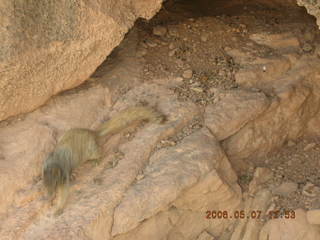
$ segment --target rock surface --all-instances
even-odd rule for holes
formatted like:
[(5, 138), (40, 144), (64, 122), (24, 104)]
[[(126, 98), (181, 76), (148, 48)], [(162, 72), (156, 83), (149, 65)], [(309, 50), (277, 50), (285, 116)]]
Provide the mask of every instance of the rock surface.
[(270, 177), (270, 174), (266, 169), (260, 168), (255, 171), (254, 177), (251, 183), (249, 188), (249, 192), (244, 194), (244, 208), (238, 212), (244, 214), (237, 219), (237, 223), (231, 236), (230, 240), (253, 240), (258, 239), (260, 231), (263, 226), (263, 221), (261, 221), (267, 213), (267, 210), (270, 204), (270, 200), (272, 196), (271, 191), (267, 189), (262, 187), (264, 183), (268, 181)]
[[(110, 112), (110, 95), (108, 90), (103, 88), (95, 88), (54, 99), (46, 106), (30, 114), (11, 128), (4, 128), (1, 137), (5, 167), (1, 166), (1, 177), (6, 180), (1, 201), (2, 219), (9, 214), (2, 226), (0, 234), (5, 239), (88, 239), (136, 239), (145, 236), (154, 237), (159, 231), (152, 233), (144, 228), (157, 223), (160, 230), (170, 227), (171, 230), (162, 233), (172, 237), (180, 234), (183, 239), (193, 239), (207, 228), (224, 230), (228, 222), (207, 221), (204, 214), (205, 210), (215, 207), (226, 209), (235, 209), (240, 203), (241, 190), (236, 182), (237, 178), (220, 146), (208, 130), (199, 130), (186, 137), (176, 146), (161, 149), (152, 154), (158, 142), (176, 133), (188, 124), (199, 112), (193, 104), (179, 102), (170, 90), (155, 84), (145, 84), (130, 91), (118, 99)], [(96, 167), (83, 166), (77, 171), (77, 177), (71, 189), (71, 195), (64, 213), (56, 219), (51, 216), (52, 209), (43, 198), (44, 193), (40, 179), (41, 162), (52, 149), (55, 141), (65, 130), (71, 127), (96, 128), (107, 116), (111, 117), (119, 111), (140, 102), (146, 102), (155, 106), (167, 116), (167, 122), (163, 125), (150, 124), (138, 130), (132, 140), (116, 140), (119, 147), (110, 148), (113, 142), (108, 142), (109, 148), (105, 147), (109, 153), (103, 163)], [(123, 155), (115, 169), (106, 169), (107, 164), (114, 157), (113, 150), (120, 151)], [(20, 142), (26, 147), (23, 153), (13, 151), (17, 144), (16, 139), (26, 140), (33, 136), (34, 141)], [(189, 219), (198, 219), (199, 223), (190, 230)], [(81, 108), (80, 115), (66, 110)], [(136, 177), (143, 172), (143, 178), (136, 181)], [(83, 114), (90, 116), (82, 122)], [(12, 138), (4, 137), (12, 134)], [(86, 108), (82, 107), (86, 101)]]
[(239, 131), (244, 125), (251, 121), (255, 119), (268, 108), (269, 101), (265, 94), (261, 92), (253, 92), (242, 90), (235, 90), (225, 94), (225, 96), (220, 96), (221, 100), (217, 103), (206, 108), (205, 117), (205, 123), (207, 126), (217, 138), (219, 140), (223, 140)]
[(72, 88), (80, 84), (87, 79), (104, 60), (107, 55), (120, 43), (126, 33), (132, 26), (135, 20), (139, 17), (149, 19), (160, 9), (162, 0), (154, 0), (146, 2), (142, 0), (126, 1), (113, 0), (106, 2), (93, 3), (81, 0), (77, 2), (64, 1), (60, 2), (53, 1), (38, 3), (37, 1), (23, 2), (1, 1), (0, 6), (1, 11), (0, 22), (0, 41), (1, 45), (0, 56), (0, 87), (1, 91), (0, 100), (0, 121), (10, 116), (31, 111), (43, 104), (52, 96), (64, 90)]
[[(232, 158), (245, 158), (251, 156), (261, 156), (271, 151), (274, 147), (279, 146), (291, 139), (295, 139), (301, 136), (306, 132), (315, 131), (315, 135), (318, 131), (314, 124), (319, 124), (319, 106), (316, 102), (320, 100), (320, 95), (314, 90), (319, 89), (318, 77), (319, 79), (319, 72), (315, 66), (320, 63), (318, 59), (311, 57), (307, 59), (303, 58), (299, 60), (290, 70), (281, 75), (281, 77), (277, 84), (275, 82), (271, 83), (267, 80), (260, 78), (262, 82), (258, 83), (249, 81), (251, 86), (260, 88), (263, 84), (268, 87), (263, 87), (266, 92), (270, 92), (270, 86), (273, 90), (270, 99), (270, 104), (267, 110), (264, 111), (263, 115), (248, 123), (233, 135), (224, 140), (223, 144), (229, 157)], [(250, 151), (244, 150), (245, 149), (250, 149)]]
[(260, 233), (259, 240), (311, 240), (320, 239), (320, 233), (317, 227), (308, 223), (305, 211), (301, 209), (297, 209), (295, 212), (295, 219), (287, 219), (283, 218), (270, 220), (262, 229)]
[(24, 206), (26, 199), (22, 198), (24, 194), (14, 194), (20, 189), (24, 189), (32, 183), (38, 183), (40, 179), (42, 162), (48, 152), (52, 150), (56, 141), (66, 129), (73, 127), (91, 128), (99, 124), (102, 119), (103, 115), (107, 113), (110, 106), (110, 96), (107, 89), (98, 89), (94, 88), (87, 91), (77, 93), (52, 99), (48, 105), (41, 108), (30, 114), (24, 119), (9, 127), (0, 129), (0, 136), (1, 154), (4, 161), (0, 161), (0, 178), (2, 183), (0, 187), (3, 193), (0, 197), (1, 204), (0, 207), (0, 213), (4, 213), (8, 210), (8, 206), (14, 202), (14, 207), (19, 207)]
[(313, 209), (315, 210), (311, 210), (307, 211), (307, 219), (310, 224), (315, 224), (320, 225), (320, 210), (318, 209)]

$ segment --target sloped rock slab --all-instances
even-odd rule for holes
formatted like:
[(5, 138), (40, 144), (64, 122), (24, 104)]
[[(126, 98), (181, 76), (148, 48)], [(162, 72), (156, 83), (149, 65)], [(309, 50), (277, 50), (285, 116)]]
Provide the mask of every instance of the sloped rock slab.
[[(137, 175), (142, 171), (148, 163), (149, 157), (155, 147), (160, 140), (173, 135), (192, 120), (198, 113), (198, 109), (191, 103), (182, 103), (178, 101), (173, 93), (165, 88), (154, 85), (150, 85), (146, 84), (129, 92), (115, 104), (114, 110), (110, 115), (115, 114), (118, 110), (145, 100), (152, 105), (158, 103), (157, 108), (167, 116), (167, 121), (164, 125), (154, 124), (149, 124), (138, 130), (133, 139), (121, 145), (119, 149), (125, 155), (114, 169), (106, 169), (101, 165), (91, 171), (82, 172), (83, 175), (78, 177), (79, 182), (83, 179), (90, 179), (82, 184), (76, 183), (72, 187), (69, 201), (64, 213), (59, 218), (53, 218), (50, 214), (50, 208), (49, 210), (41, 204), (42, 200), (38, 198), (30, 199), (30, 194), (27, 190), (29, 186), (24, 188), (24, 192), (23, 197), (29, 199), (24, 205), (19, 208), (12, 207), (9, 211), (9, 215), (5, 220), (1, 230), (0, 235), (5, 239), (101, 239), (110, 239), (111, 229), (113, 221), (113, 210), (121, 201), (123, 195), (135, 180)], [(34, 196), (38, 196), (39, 189), (31, 191)], [(97, 177), (100, 178), (99, 184), (92, 180)], [(30, 159), (28, 164), (33, 168), (33, 161)], [(44, 119), (51, 119), (47, 115)], [(26, 160), (20, 158), (19, 161)]]
[(265, 94), (261, 92), (254, 92), (243, 90), (234, 90), (225, 94), (218, 103), (208, 106), (205, 111), (205, 124), (212, 132), (216, 136), (218, 140), (223, 140), (230, 136), (234, 134), (247, 123), (253, 120), (263, 112), (266, 110), (269, 105), (269, 101)]
[[(193, 200), (193, 207), (205, 209), (207, 204), (201, 203), (200, 198), (197, 205), (195, 202), (200, 194), (184, 193), (189, 195), (183, 200), (173, 203), (185, 191), (196, 184), (214, 169), (218, 169), (225, 156), (213, 136), (206, 130), (201, 130), (185, 138), (178, 146), (158, 151), (150, 158), (150, 164), (144, 172), (145, 178), (139, 181), (127, 191), (121, 203), (115, 210), (113, 230), (112, 231), (113, 235), (126, 232), (134, 228), (142, 221), (158, 213), (167, 209), (172, 203), (176, 206), (180, 208), (188, 208), (188, 205), (192, 205), (189, 201)], [(207, 197), (206, 200), (215, 201)], [(234, 171), (229, 167), (229, 171)], [(226, 179), (231, 182), (232, 179)], [(233, 180), (236, 179), (233, 175)]]

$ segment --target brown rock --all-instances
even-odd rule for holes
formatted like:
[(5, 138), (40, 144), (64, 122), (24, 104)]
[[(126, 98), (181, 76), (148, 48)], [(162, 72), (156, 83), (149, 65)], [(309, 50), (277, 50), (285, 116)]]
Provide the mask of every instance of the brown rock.
[[(77, 178), (71, 189), (70, 197), (64, 213), (58, 218), (50, 218), (50, 208), (46, 207), (47, 201), (41, 200), (43, 193), (41, 188), (42, 182), (37, 180), (41, 169), (41, 163), (46, 154), (52, 149), (53, 145), (52, 129), (60, 132), (72, 126), (86, 127), (91, 126), (97, 126), (109, 110), (90, 116), (89, 114), (94, 112), (93, 107), (105, 107), (106, 101), (103, 93), (90, 99), (86, 96), (87, 104), (83, 104), (81, 100), (77, 100), (78, 94), (74, 95), (73, 101), (65, 102), (57, 98), (57, 104), (49, 105), (45, 108), (45, 113), (37, 112), (28, 115), (26, 120), (21, 122), (21, 128), (14, 127), (15, 131), (8, 128), (1, 129), (3, 135), (1, 147), (5, 150), (4, 155), (9, 161), (1, 161), (1, 169), (6, 169), (1, 174), (7, 181), (2, 192), (7, 193), (1, 201), (1, 207), (9, 211), (7, 218), (2, 223), (0, 234), (3, 239), (89, 239), (110, 239), (111, 229), (113, 222), (113, 210), (120, 202), (125, 192), (148, 163), (148, 157), (159, 141), (174, 134), (191, 121), (198, 113), (197, 109), (192, 103), (180, 103), (172, 92), (155, 84), (143, 85), (130, 91), (118, 100), (109, 116), (111, 117), (119, 111), (125, 108), (136, 104), (141, 101), (156, 105), (159, 100), (158, 108), (169, 118), (164, 125), (151, 124), (138, 130), (134, 138), (121, 146), (120, 151), (123, 155), (116, 168), (106, 170), (105, 166), (113, 159), (113, 154), (107, 154), (101, 165), (94, 167), (83, 166), (79, 171)], [(84, 105), (74, 109), (79, 115), (68, 112), (76, 103)], [(96, 176), (100, 177), (99, 184), (92, 185)], [(47, 124), (38, 128), (37, 121)], [(19, 143), (27, 148), (16, 145), (17, 139)], [(85, 90), (80, 97), (85, 97)], [(15, 203), (8, 208), (8, 203)], [(79, 123), (78, 116), (83, 118)], [(60, 116), (63, 120), (56, 121)], [(66, 99), (73, 100), (67, 95)], [(40, 224), (33, 223), (39, 220)], [(35, 177), (36, 184), (32, 182)], [(27, 140), (28, 144), (22, 142)], [(69, 109), (66, 104), (70, 104)], [(112, 144), (109, 140), (108, 145)]]
[(216, 136), (218, 140), (224, 140), (238, 131), (246, 124), (259, 116), (263, 112), (268, 108), (269, 102), (268, 98), (261, 92), (253, 92), (242, 90), (234, 90), (229, 92), (226, 96), (222, 97), (220, 101), (214, 105), (207, 107), (205, 113), (205, 124), (212, 132)]
[(259, 33), (258, 33), (254, 34), (252, 34), (248, 37), (252, 40), (260, 44), (266, 45), (270, 47), (278, 50), (282, 50), (288, 48), (299, 48), (300, 45), (298, 39), (290, 33), (280, 34)]
[(260, 168), (260, 167), (255, 170), (253, 178), (249, 185), (249, 194), (253, 195), (263, 188), (264, 184), (268, 182), (269, 180), (273, 178), (273, 174), (271, 170), (267, 168)]
[[(151, 157), (150, 164), (144, 172), (145, 178), (134, 185), (128, 190), (124, 198), (115, 210), (112, 234), (115, 235), (127, 232), (137, 227), (140, 222), (156, 214), (160, 211), (164, 211), (174, 201), (173, 205), (180, 209), (198, 210), (200, 213), (212, 207), (224, 209), (231, 209), (239, 204), (240, 199), (231, 188), (222, 181), (220, 174), (226, 177), (223, 180), (230, 183), (240, 194), (240, 189), (236, 182), (236, 176), (228, 163), (224, 154), (215, 140), (208, 131), (201, 130), (183, 139), (182, 142), (174, 147), (160, 150)], [(199, 198), (199, 194), (207, 192), (206, 196)], [(224, 196), (224, 201), (221, 201), (219, 196)], [(203, 180), (197, 184), (199, 179)], [(202, 218), (204, 222), (208, 220)], [(223, 167), (221, 166), (228, 166), (229, 168)]]
[(283, 196), (287, 196), (293, 192), (294, 192), (298, 189), (298, 185), (296, 183), (292, 182), (285, 182), (283, 183), (274, 189), (273, 190), (273, 194), (281, 195)]
[(238, 219), (238, 223), (234, 231), (230, 240), (249, 240), (258, 239), (259, 234), (260, 230), (263, 226), (263, 222), (261, 220), (262, 216), (266, 216), (266, 211), (268, 208), (272, 195), (270, 191), (266, 189), (261, 189), (256, 193), (252, 196), (246, 196), (245, 203), (245, 207), (243, 211), (246, 217)]
[(254, 61), (252, 61), (241, 68), (235, 75), (236, 82), (241, 85), (247, 87), (253, 87), (263, 89), (271, 89), (273, 85), (277, 84), (277, 79), (287, 72), (291, 68), (291, 64), (288, 58), (282, 57), (275, 58), (259, 58)]
[(306, 145), (303, 150), (305, 151), (309, 151), (310, 150), (316, 146), (316, 143), (310, 143)]
[(198, 237), (197, 240), (215, 240), (215, 238), (207, 232), (206, 231), (202, 232)]
[(295, 212), (295, 217), (289, 219), (283, 218), (270, 220), (265, 224), (260, 233), (259, 240), (311, 240), (320, 239), (320, 233), (316, 227), (308, 223), (305, 210), (298, 209), (293, 212)]
[(136, 0), (129, 3), (124, 0), (112, 0), (107, 3), (103, 2), (96, 3), (89, 1), (71, 2), (67, 1), (59, 2), (42, 2), (39, 6), (38, 2), (1, 2), (0, 7), (3, 11), (0, 17), (0, 22), (3, 23), (0, 32), (0, 43), (1, 47), (0, 54), (0, 67), (1, 71), (0, 86), (1, 91), (0, 98), (0, 121), (15, 114), (31, 111), (43, 104), (52, 96), (64, 90), (72, 88), (84, 82), (105, 59), (108, 54), (120, 43), (126, 33), (131, 27), (137, 18), (141, 17), (149, 20), (161, 8), (162, 0), (154, 0), (146, 2), (142, 0)]
[[(273, 98), (268, 110), (267, 110), (255, 120), (247, 124), (232, 136), (226, 139), (223, 143), (228, 155), (231, 159), (236, 158), (245, 158), (251, 156), (261, 156), (267, 153), (276, 146), (280, 146), (285, 143), (288, 139), (297, 139), (303, 132), (306, 129), (308, 121), (318, 112), (318, 105), (315, 103), (311, 103), (318, 98), (314, 96), (310, 89), (302, 85), (298, 85), (294, 87), (288, 87), (282, 90), (278, 89), (278, 97)], [(306, 111), (303, 109), (309, 109)]]
[(313, 209), (315, 210), (311, 210), (307, 211), (307, 219), (310, 224), (315, 224), (320, 225), (320, 210), (318, 209)]
[(158, 36), (162, 36), (166, 35), (167, 31), (166, 27), (162, 26), (155, 26), (153, 29), (153, 34)]
[(127, 233), (114, 237), (113, 240), (117, 240), (150, 239), (166, 239), (170, 233), (177, 221), (181, 216), (180, 212), (176, 209), (172, 208), (167, 211), (160, 212), (160, 213), (139, 224), (139, 226), (132, 230)]
[(188, 79), (192, 78), (193, 74), (193, 71), (190, 69), (186, 70), (185, 70), (182, 75), (184, 79), (185, 78)]

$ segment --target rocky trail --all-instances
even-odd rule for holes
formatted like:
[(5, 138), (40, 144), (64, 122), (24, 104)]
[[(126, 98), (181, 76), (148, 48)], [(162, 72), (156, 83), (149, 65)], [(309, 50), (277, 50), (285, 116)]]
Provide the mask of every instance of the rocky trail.
[[(198, 4), (193, 1), (166, 1), (158, 14), (149, 21), (139, 19), (122, 42), (84, 84), (55, 96), (43, 106), (30, 113), (22, 114), (0, 122), (0, 203), (0, 239), (98, 239), (239, 240), (320, 240), (320, 33), (314, 19), (302, 8), (282, 8), (262, 1), (245, 5), (237, 1), (207, 3), (203, 0)], [(52, 217), (52, 207), (48, 204), (42, 182), (41, 172), (42, 162), (66, 130), (77, 127), (94, 129), (123, 109), (139, 104), (146, 104), (154, 107), (167, 116), (164, 124), (144, 124), (126, 130), (108, 140), (103, 147), (106, 156), (98, 166), (86, 164), (76, 171), (66, 209), (60, 217)], [(108, 165), (116, 160), (118, 164), (110, 169)]]

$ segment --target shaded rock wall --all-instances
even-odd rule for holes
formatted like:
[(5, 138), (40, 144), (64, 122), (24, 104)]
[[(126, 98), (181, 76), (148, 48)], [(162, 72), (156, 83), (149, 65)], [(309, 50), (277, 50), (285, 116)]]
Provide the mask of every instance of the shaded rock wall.
[(300, 6), (304, 6), (309, 14), (314, 15), (317, 20), (317, 24), (320, 28), (320, 1), (316, 0), (297, 0), (297, 4)]

